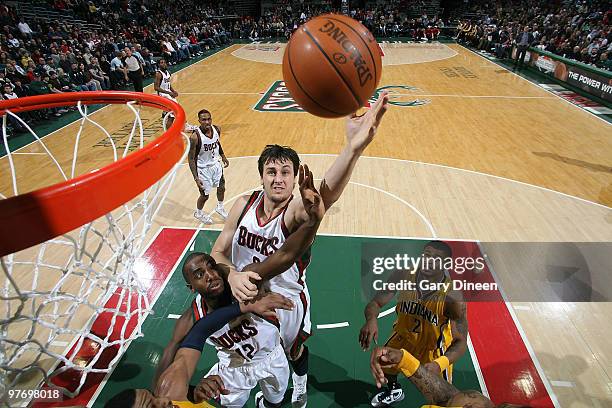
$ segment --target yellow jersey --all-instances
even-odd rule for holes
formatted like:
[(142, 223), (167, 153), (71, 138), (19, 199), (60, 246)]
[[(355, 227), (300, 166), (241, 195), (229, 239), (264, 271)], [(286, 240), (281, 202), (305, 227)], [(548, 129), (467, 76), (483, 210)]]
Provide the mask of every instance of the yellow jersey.
[[(426, 282), (430, 285), (435, 284), (438, 289), (424, 292), (419, 287), (419, 282), (423, 280), (418, 270), (415, 274), (407, 273), (405, 280), (414, 282), (416, 290), (403, 291), (399, 293), (396, 308), (396, 320), (393, 326), (393, 330), (386, 344), (387, 346), (398, 349), (404, 349), (410, 353), (423, 364), (430, 362), (443, 355), (452, 342), (451, 321), (444, 315), (445, 301), (448, 291), (452, 286), (452, 281), (447, 274), (438, 282)], [(451, 381), (451, 370), (443, 372), (443, 376), (447, 381)], [(441, 284), (447, 284), (446, 288)]]
[(189, 401), (172, 401), (172, 403), (175, 407), (180, 408), (214, 408), (213, 406), (204, 401), (200, 403), (193, 403)]

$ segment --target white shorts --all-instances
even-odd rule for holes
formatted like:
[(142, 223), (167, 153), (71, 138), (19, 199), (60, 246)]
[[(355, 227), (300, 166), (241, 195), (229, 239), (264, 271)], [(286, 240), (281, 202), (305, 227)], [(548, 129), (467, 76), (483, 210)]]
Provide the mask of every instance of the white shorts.
[[(165, 93), (158, 93), (158, 96), (171, 100), (178, 103), (177, 99)], [(173, 112), (171, 111), (164, 111), (163, 116), (165, 117), (167, 114), (168, 118), (170, 118), (174, 119), (175, 117)]]
[(303, 291), (298, 295), (289, 296), (287, 293), (280, 293), (290, 299), (294, 304), (294, 310), (276, 310), (280, 324), (280, 333), (286, 355), (290, 357), (298, 352), (301, 345), (310, 337), (312, 330), (310, 316), (310, 299), (307, 287), (305, 286)]
[(198, 178), (202, 183), (204, 187), (203, 193), (208, 196), (211, 190), (220, 186), (224, 187), (223, 170), (222, 164), (219, 162), (218, 162), (206, 167), (198, 167)]
[(243, 407), (249, 399), (250, 392), (258, 383), (266, 400), (275, 404), (282, 402), (287, 388), (290, 373), (288, 362), (285, 356), (283, 348), (280, 345), (263, 360), (253, 364), (248, 364), (238, 367), (231, 367), (221, 366), (219, 362), (213, 366), (207, 375), (219, 375), (223, 381), (224, 387), (231, 393), (220, 396), (220, 402), (223, 407)]

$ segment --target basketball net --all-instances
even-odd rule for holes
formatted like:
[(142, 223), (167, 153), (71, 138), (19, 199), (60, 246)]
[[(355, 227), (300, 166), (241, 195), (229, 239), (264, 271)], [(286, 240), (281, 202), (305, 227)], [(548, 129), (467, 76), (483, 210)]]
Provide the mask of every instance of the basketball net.
[[(167, 195), (180, 165), (176, 163), (164, 176), (124, 204), (70, 232), (1, 258), (0, 317), (0, 405), (19, 406), (28, 401), (14, 399), (8, 392), (15, 389), (60, 388), (65, 396), (73, 397), (79, 394), (91, 376), (96, 374), (98, 383), (117, 363), (132, 340), (141, 336), (141, 325), (151, 311), (151, 299), (147, 295), (148, 278), (146, 266), (138, 259), (152, 222)], [(18, 163), (26, 156), (10, 151), (7, 128), (10, 122), (21, 125), (32, 135), (37, 153), (29, 166), (37, 165), (46, 175), (54, 170), (60, 181), (73, 179), (81, 174), (100, 170), (88, 168), (93, 153), (79, 146), (83, 138), (97, 132), (111, 149), (110, 161), (117, 162), (128, 156), (129, 151), (145, 147), (145, 132), (141, 116), (141, 104), (125, 99), (123, 107), (112, 105), (113, 114), (124, 108), (132, 114), (133, 124), (124, 146), (120, 146), (116, 138), (91, 116), (87, 105), (75, 100), (65, 104), (75, 105), (80, 117), (73, 147), (62, 146), (64, 151), (72, 150), (70, 157), (59, 157), (51, 151), (58, 140), (50, 138), (48, 143), (37, 135), (23, 118), (6, 108), (2, 120), (2, 140), (7, 156), (13, 197), (20, 194), (24, 183), (31, 181), (20, 176), (19, 170), (25, 168)], [(186, 137), (185, 150), (178, 163), (182, 162), (187, 154), (189, 141)], [(84, 198), (83, 205), (97, 205)], [(2, 200), (10, 196), (0, 194)], [(159, 110), (153, 112), (159, 119)], [(42, 154), (46, 160), (38, 160)]]

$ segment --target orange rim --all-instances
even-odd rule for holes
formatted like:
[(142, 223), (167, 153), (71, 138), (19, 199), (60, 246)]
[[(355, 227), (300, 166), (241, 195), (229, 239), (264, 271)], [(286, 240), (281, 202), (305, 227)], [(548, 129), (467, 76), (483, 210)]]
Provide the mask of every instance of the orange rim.
[(108, 91), (80, 92), (44, 95), (0, 101), (0, 115), (5, 115), (7, 109), (14, 113), (47, 108), (76, 105), (79, 101), (84, 105), (99, 104), (117, 104), (135, 101), (139, 104), (173, 112), (175, 119), (171, 127), (163, 134), (138, 151), (134, 152), (119, 160), (92, 172), (34, 191), (5, 199), (0, 199), (0, 257), (22, 250), (71, 231), (106, 214), (137, 196), (164, 176), (178, 161), (184, 152), (185, 144), (181, 134), (185, 121), (185, 111), (175, 102), (156, 95), (131, 92)]

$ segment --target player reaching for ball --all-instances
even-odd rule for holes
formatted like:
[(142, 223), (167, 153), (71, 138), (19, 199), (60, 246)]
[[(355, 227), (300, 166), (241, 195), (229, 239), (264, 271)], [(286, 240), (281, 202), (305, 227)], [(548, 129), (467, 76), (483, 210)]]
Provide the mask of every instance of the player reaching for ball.
[[(292, 148), (269, 144), (258, 159), (258, 168), (263, 189), (237, 199), (231, 210), (227, 221), (212, 250), (211, 254), (217, 261), (231, 266), (228, 279), (234, 296), (242, 301), (251, 299), (257, 294), (258, 286), (252, 282), (262, 280), (261, 274), (243, 269), (250, 263), (262, 261), (272, 254), (304, 223), (310, 220), (301, 200), (293, 200), (293, 192), (300, 159)], [(266, 274), (270, 290), (285, 295), (293, 301), (295, 308), (291, 311), (279, 311), (280, 330), (285, 350), (294, 372), (292, 376), (293, 382), (292, 404), (299, 407), (306, 406), (307, 396), (308, 348), (302, 344), (311, 335), (310, 301), (306, 280), (306, 268), (311, 260), (309, 252), (281, 274)], [(384, 91), (371, 109), (361, 116), (354, 114), (347, 119), (346, 126), (347, 143), (324, 176), (319, 189), (325, 208), (330, 208), (340, 197), (349, 180), (357, 160), (373, 139), (388, 107), (388, 95)]]
[[(221, 132), (219, 127), (212, 124), (212, 116), (208, 110), (203, 109), (198, 112), (198, 118), (200, 125), (193, 130), (190, 136), (190, 148), (188, 156), (189, 166), (197, 186), (200, 194), (198, 199), (194, 217), (205, 224), (213, 224), (212, 218), (202, 210), (209, 197), (209, 194), (213, 187), (216, 187), (217, 200), (218, 202), (215, 211), (225, 220), (228, 215), (224, 208), (223, 203), (225, 192), (225, 179), (223, 173), (223, 168), (229, 166), (229, 162), (224, 153), (220, 140)], [(219, 161), (219, 156), (223, 163), (223, 167)]]

